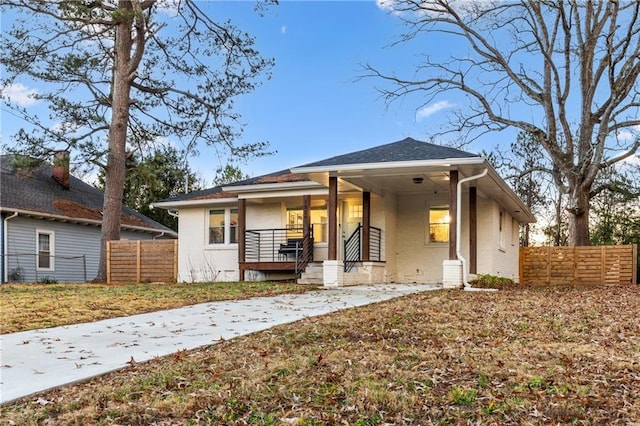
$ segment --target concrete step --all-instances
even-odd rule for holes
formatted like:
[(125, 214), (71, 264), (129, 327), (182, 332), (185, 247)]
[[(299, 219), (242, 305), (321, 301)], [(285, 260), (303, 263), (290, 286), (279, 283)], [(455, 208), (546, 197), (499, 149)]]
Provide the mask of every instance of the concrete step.
[(323, 267), (321, 263), (311, 263), (307, 265), (305, 270), (297, 281), (300, 284), (304, 284), (323, 285)]

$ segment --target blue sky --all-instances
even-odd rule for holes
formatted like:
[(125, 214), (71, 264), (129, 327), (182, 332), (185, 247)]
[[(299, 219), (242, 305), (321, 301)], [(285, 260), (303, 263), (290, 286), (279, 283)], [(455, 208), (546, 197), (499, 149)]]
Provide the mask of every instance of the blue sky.
[[(236, 102), (246, 124), (244, 136), (245, 141), (267, 139), (277, 155), (251, 161), (243, 168), (251, 174), (257, 175), (313, 161), (410, 137), (423, 140), (446, 119), (445, 110), (456, 102), (451, 99), (441, 99), (423, 107), (419, 98), (407, 99), (387, 107), (374, 87), (381, 82), (371, 79), (356, 80), (363, 72), (361, 64), (369, 63), (382, 69), (410, 74), (426, 50), (447, 52), (451, 45), (433, 46), (417, 43), (392, 46), (404, 29), (399, 19), (371, 1), (290, 1), (284, 0), (261, 17), (252, 12), (253, 2), (222, 3), (221, 7), (232, 20), (255, 36), (258, 48), (264, 56), (275, 58), (272, 80), (264, 81), (261, 87)], [(472, 151), (480, 151), (485, 145), (478, 144), (468, 147)]]
[[(255, 176), (340, 154), (396, 141), (408, 137), (424, 140), (446, 120), (446, 110), (464, 100), (455, 98), (437, 99), (425, 106), (418, 97), (407, 98), (388, 107), (375, 91), (375, 85), (382, 82), (371, 79), (355, 81), (362, 72), (361, 64), (369, 63), (384, 70), (410, 75), (424, 53), (447, 56), (455, 46), (449, 41), (427, 43), (423, 40), (416, 40), (411, 44), (391, 46), (404, 30), (399, 19), (372, 1), (292, 1), (284, 0), (261, 16), (254, 12), (255, 3), (250, 1), (208, 2), (205, 7), (215, 19), (231, 19), (235, 24), (255, 37), (258, 50), (266, 57), (273, 57), (276, 64), (270, 80), (266, 80), (254, 91), (236, 100), (236, 108), (246, 125), (240, 142), (268, 141), (275, 155), (248, 161), (240, 167), (250, 175)], [(216, 167), (226, 162), (217, 158), (214, 148), (201, 147), (201, 155), (190, 159), (190, 166), (210, 184)], [(22, 124), (3, 107), (2, 112), (2, 143), (10, 143), (10, 137)], [(491, 148), (497, 140), (495, 136), (468, 146), (466, 150), (473, 152)], [(24, 95), (34, 88), (24, 86), (15, 95)], [(507, 147), (511, 139), (502, 141)], [(171, 141), (179, 146), (179, 141)]]

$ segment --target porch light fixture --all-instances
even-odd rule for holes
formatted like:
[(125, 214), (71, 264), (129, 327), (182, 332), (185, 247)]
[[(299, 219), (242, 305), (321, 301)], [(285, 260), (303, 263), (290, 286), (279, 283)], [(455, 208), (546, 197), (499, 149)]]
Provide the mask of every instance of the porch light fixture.
[(413, 179), (413, 183), (416, 184), (422, 184), (422, 183), (424, 179), (423, 177), (414, 177)]

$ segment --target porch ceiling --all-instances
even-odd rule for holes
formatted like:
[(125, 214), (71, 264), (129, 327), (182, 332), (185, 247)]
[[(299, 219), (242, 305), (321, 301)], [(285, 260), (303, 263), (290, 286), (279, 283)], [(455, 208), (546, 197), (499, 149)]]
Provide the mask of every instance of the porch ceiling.
[[(432, 193), (449, 193), (449, 176), (450, 170), (459, 170), (459, 179), (480, 174), (487, 167), (490, 173), (472, 183), (478, 188), (479, 195), (495, 200), (521, 223), (535, 222), (535, 220), (520, 198), (516, 196), (508, 186), (487, 163), (477, 163), (452, 166), (421, 166), (402, 168), (355, 169), (334, 171), (314, 171), (305, 174), (308, 178), (328, 187), (329, 176), (338, 176), (338, 189), (340, 193), (368, 191), (381, 196), (392, 194), (398, 194), (402, 195)], [(470, 183), (463, 185), (463, 191), (467, 193)], [(421, 183), (414, 183), (415, 178), (422, 179)]]

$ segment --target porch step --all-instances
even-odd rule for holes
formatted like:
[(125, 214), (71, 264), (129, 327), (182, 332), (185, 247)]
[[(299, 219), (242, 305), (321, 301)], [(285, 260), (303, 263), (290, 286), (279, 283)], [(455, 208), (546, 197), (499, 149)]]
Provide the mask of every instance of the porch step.
[[(321, 262), (313, 262), (315, 263), (310, 263), (297, 281), (298, 284), (324, 285), (323, 265)], [(363, 271), (361, 265), (357, 265), (353, 270), (343, 275), (341, 285), (346, 286), (362, 284), (370, 284), (371, 277), (369, 273)]]
[(298, 284), (323, 285), (323, 267), (322, 263), (313, 262), (308, 264), (305, 270), (297, 281)]

